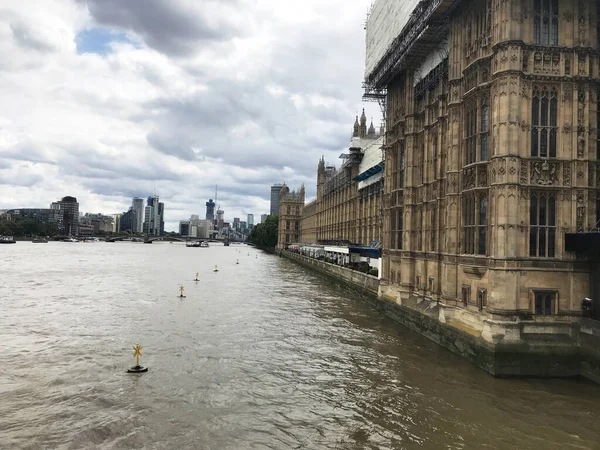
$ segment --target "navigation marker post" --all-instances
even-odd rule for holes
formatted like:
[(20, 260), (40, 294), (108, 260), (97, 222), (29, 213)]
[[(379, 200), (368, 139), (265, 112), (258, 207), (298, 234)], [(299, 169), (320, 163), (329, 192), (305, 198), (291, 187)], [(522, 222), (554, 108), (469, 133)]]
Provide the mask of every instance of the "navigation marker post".
[(198, 282), (199, 281), (198, 276), (198, 272), (196, 272), (196, 276), (194, 281)]
[(214, 272), (218, 272), (219, 271), (218, 266), (219, 265), (215, 265), (215, 267), (213, 271)]
[(182, 298), (187, 298), (185, 297), (187, 296), (183, 295), (184, 289), (185, 288), (181, 285), (179, 289), (180, 293), (179, 297)]
[(149, 368), (141, 366), (139, 362), (139, 357), (142, 356), (141, 349), (142, 351), (142, 346), (139, 344), (135, 344), (133, 347), (134, 353), (133, 351), (133, 356), (135, 356), (136, 360), (136, 365), (127, 370), (128, 373), (140, 373), (147, 372)]

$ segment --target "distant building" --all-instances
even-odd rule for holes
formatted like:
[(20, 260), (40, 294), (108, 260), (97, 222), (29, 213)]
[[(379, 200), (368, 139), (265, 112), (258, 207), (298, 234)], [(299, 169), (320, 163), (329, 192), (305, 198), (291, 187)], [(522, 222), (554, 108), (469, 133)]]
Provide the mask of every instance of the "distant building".
[(147, 205), (145, 209), (143, 232), (151, 236), (159, 236), (164, 234), (164, 203), (159, 202), (159, 196), (148, 196)]
[(188, 220), (181, 220), (179, 223), (179, 234), (182, 236), (190, 236), (190, 221)]
[(106, 234), (112, 232), (113, 228), (113, 223), (114, 219), (113, 216), (98, 214), (87, 213), (83, 216), (79, 218), (79, 235), (84, 234), (81, 227), (82, 225), (91, 226), (93, 234)]
[(275, 184), (271, 186), (270, 215), (277, 215), (279, 211), (280, 201), (280, 196), (281, 190), (284, 186), (284, 184)]
[(252, 229), (254, 225), (254, 215), (252, 214), (247, 214), (247, 223), (248, 229)]
[(220, 230), (224, 225), (224, 211), (219, 208), (216, 213), (217, 229)]
[(236, 231), (240, 229), (240, 218), (234, 218), (233, 221), (233, 227)]
[(267, 219), (268, 215), (269, 214), (262, 214), (261, 217), (261, 223), (265, 223)]
[(209, 221), (214, 222), (215, 218), (215, 207), (216, 205), (213, 199), (209, 199), (209, 200), (206, 204), (206, 220), (211, 220)]
[(4, 213), (10, 217), (17, 217), (21, 219), (35, 219), (42, 223), (55, 223), (60, 228), (62, 220), (62, 216), (59, 210), (44, 208), (22, 208), (18, 209), (8, 210)]
[(305, 189), (303, 185), (298, 191), (290, 191), (286, 185), (283, 185), (280, 192), (280, 205), (278, 215), (279, 224), (278, 227), (278, 248), (286, 248), (291, 244), (300, 242), (301, 223), (305, 198)]
[(129, 210), (122, 214), (120, 218), (120, 226), (119, 231), (129, 231), (133, 233), (136, 222), (137, 224), (136, 213), (131, 206)]
[(122, 213), (118, 213), (113, 215), (113, 225), (112, 232), (114, 233), (118, 233), (120, 230), (120, 224)]
[(59, 229), (61, 234), (70, 236), (78, 234), (79, 212), (79, 205), (75, 197), (67, 196), (61, 199), (60, 201), (52, 203), (50, 209), (60, 211), (60, 218)]
[(133, 228), (133, 231), (137, 233), (143, 233), (144, 211), (144, 199), (142, 198), (134, 197), (132, 201), (132, 208), (135, 213), (135, 220)]

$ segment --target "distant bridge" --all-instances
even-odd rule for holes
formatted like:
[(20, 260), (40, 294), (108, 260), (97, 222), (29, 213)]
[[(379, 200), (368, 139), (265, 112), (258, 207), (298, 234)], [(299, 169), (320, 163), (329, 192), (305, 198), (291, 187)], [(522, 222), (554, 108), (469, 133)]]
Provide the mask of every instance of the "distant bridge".
[(179, 237), (165, 235), (167, 236), (147, 236), (143, 237), (139, 236), (138, 237), (132, 236), (111, 236), (105, 237), (105, 242), (130, 241), (142, 241), (148, 243), (157, 241), (172, 242), (220, 242), (226, 244), (233, 242), (242, 242), (244, 241), (234, 240), (227, 238), (211, 238)]

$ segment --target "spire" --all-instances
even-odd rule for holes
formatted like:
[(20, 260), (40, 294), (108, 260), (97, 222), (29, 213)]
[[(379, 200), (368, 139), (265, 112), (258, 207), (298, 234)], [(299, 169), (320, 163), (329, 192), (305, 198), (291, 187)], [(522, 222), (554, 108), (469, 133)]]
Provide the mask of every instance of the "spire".
[(364, 108), (363, 107), (362, 114), (360, 120), (360, 122), (359, 137), (363, 138), (366, 137), (367, 133), (367, 127), (366, 123), (367, 121)]
[(359, 124), (358, 115), (356, 115), (356, 119), (354, 124), (353, 133), (353, 137), (358, 137), (359, 133)]
[(374, 127), (372, 118), (371, 117), (371, 122), (368, 131), (368, 135), (370, 136), (374, 136), (376, 135), (376, 131)]

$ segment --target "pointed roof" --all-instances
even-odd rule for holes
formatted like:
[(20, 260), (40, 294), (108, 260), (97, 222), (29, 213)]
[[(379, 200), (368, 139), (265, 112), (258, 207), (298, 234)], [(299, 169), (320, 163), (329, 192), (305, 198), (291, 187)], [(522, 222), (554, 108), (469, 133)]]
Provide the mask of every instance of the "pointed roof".
[(371, 117), (371, 122), (368, 131), (368, 135), (370, 136), (374, 136), (376, 133), (375, 127), (374, 127), (372, 118)]

